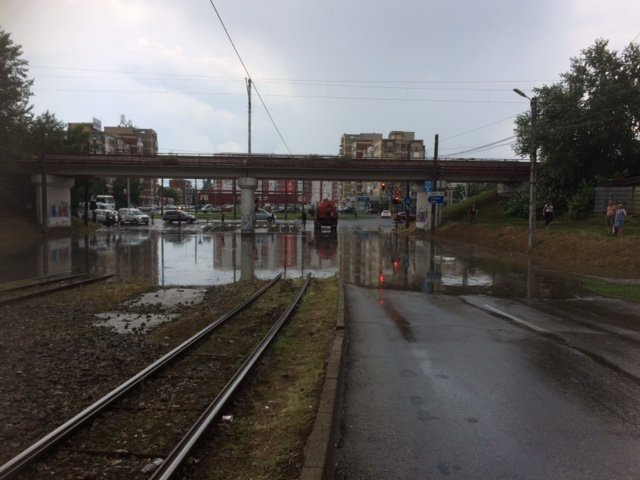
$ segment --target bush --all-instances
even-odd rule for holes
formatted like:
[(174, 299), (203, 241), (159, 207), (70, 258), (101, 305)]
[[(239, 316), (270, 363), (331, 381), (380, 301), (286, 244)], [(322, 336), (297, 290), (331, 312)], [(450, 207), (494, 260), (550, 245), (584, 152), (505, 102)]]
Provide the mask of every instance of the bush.
[(505, 206), (505, 215), (512, 217), (524, 218), (528, 218), (529, 212), (529, 193), (520, 192), (512, 197), (506, 201)]
[(583, 181), (580, 186), (577, 192), (570, 200), (567, 213), (571, 219), (580, 219), (589, 216), (592, 212), (595, 199), (595, 190), (593, 186)]

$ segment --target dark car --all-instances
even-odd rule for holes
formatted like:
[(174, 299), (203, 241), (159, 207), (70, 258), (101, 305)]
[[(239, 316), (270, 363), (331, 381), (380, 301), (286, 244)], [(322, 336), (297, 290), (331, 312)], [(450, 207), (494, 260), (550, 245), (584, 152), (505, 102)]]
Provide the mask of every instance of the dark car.
[(179, 210), (166, 210), (163, 216), (163, 221), (168, 224), (175, 222), (186, 222), (190, 224), (196, 222), (196, 217), (193, 215), (183, 211)]
[[(396, 220), (399, 221), (406, 221), (407, 217), (407, 212), (405, 211), (401, 211), (396, 214)], [(416, 216), (415, 212), (410, 212), (409, 215), (409, 219), (410, 221), (414, 221), (416, 220)]]

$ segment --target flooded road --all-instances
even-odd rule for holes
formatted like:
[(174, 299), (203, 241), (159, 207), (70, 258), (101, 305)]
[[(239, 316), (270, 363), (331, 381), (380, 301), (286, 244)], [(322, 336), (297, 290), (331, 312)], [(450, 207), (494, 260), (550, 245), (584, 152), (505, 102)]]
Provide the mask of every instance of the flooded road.
[[(391, 221), (372, 218), (342, 221), (337, 234), (321, 233), (282, 222), (277, 233), (258, 228), (254, 237), (242, 237), (238, 232), (210, 229), (211, 225), (135, 227), (104, 229), (82, 239), (55, 238), (20, 256), (0, 256), (0, 282), (63, 273), (114, 274), (116, 280), (134, 279), (184, 294), (183, 289), (199, 296), (205, 287), (255, 278), (271, 279), (281, 272), (285, 278), (326, 277), (339, 274), (346, 285), (349, 341), (346, 377), (335, 478), (640, 478), (640, 310), (637, 303), (599, 297), (584, 287), (584, 277), (545, 270), (525, 258), (491, 254), (472, 247), (442, 244), (396, 234)], [(150, 317), (130, 320), (129, 330), (149, 327)], [(114, 318), (106, 315), (98, 320), (110, 326)]]
[(270, 233), (264, 228), (258, 228), (254, 237), (243, 238), (237, 231), (207, 231), (211, 225), (167, 226), (158, 223), (152, 227), (137, 226), (103, 229), (80, 239), (68, 237), (51, 239), (20, 255), (0, 256), (0, 281), (10, 281), (49, 275), (71, 273), (115, 274), (118, 279), (134, 279), (160, 286), (209, 286), (235, 282), (248, 278), (270, 279), (282, 271), (285, 278), (299, 278), (309, 273), (317, 277), (325, 277), (340, 273), (345, 282), (361, 286), (449, 294), (480, 293), (503, 297), (548, 298), (571, 298), (585, 294), (579, 278), (540, 271), (533, 264), (519, 263), (470, 250), (454, 252), (423, 239), (397, 235), (390, 220), (370, 219), (342, 221), (338, 233), (333, 235), (328, 232), (316, 233), (309, 224), (303, 232), (292, 221), (290, 233)]

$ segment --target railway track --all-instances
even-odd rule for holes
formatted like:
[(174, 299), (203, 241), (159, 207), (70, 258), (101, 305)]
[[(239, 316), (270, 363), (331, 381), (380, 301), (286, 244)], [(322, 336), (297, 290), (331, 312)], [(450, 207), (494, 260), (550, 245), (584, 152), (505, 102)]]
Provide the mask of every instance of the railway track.
[[(54, 430), (0, 467), (0, 479), (78, 478), (139, 479), (169, 479), (177, 472), (202, 435), (219, 420), (225, 406), (299, 303), (310, 281), (310, 276), (297, 292), (277, 291), (279, 276), (255, 294)], [(288, 296), (287, 302), (281, 301), (284, 295)]]
[(63, 290), (74, 288), (96, 282), (107, 280), (114, 275), (92, 276), (85, 274), (73, 274), (71, 275), (58, 275), (32, 279), (20, 282), (10, 284), (0, 285), (0, 306), (16, 303)]

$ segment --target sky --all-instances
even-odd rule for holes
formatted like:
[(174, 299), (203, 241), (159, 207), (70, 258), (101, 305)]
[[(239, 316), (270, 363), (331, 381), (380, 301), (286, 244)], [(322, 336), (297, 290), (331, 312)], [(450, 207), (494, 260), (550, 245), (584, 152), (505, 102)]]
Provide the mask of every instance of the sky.
[(247, 78), (252, 78), (251, 149), (253, 153), (337, 155), (342, 134), (381, 133), (386, 137), (393, 130), (411, 131), (425, 143), (428, 158), (433, 155), (436, 134), (441, 158), (518, 158), (512, 149), (515, 117), (529, 110), (529, 101), (513, 93), (515, 87), (530, 95), (535, 87), (557, 83), (570, 67), (570, 61), (601, 38), (609, 41), (609, 47), (619, 52), (632, 41), (640, 42), (640, 2), (636, 0), (399, 0), (107, 0), (0, 0), (0, 26), (22, 49), (33, 83), (31, 103), (36, 116), (48, 110), (63, 122), (90, 122), (96, 117), (105, 126), (117, 126), (123, 118), (138, 128), (152, 128), (157, 131), (160, 153), (205, 154), (248, 151), (249, 130)]

